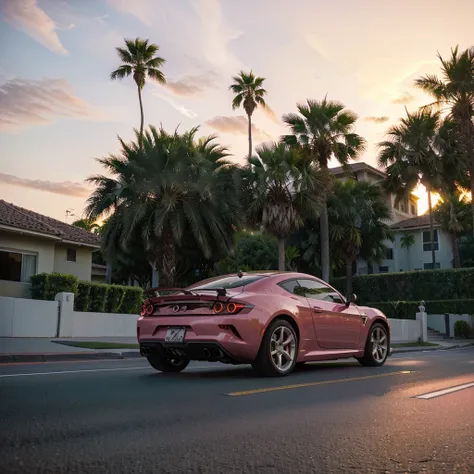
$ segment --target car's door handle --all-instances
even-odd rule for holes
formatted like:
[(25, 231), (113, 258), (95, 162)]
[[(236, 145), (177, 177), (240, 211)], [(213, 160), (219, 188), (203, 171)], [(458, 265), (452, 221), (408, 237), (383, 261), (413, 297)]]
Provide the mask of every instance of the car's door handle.
[(323, 311), (323, 309), (321, 307), (313, 306), (313, 312), (318, 313), (322, 313)]

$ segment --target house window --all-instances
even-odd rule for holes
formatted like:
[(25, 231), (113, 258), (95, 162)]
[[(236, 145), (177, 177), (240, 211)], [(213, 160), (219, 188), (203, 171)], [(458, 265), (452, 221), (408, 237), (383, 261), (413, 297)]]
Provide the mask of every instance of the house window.
[(68, 248), (67, 251), (67, 261), (70, 262), (76, 262), (76, 249)]
[(389, 267), (387, 266), (380, 266), (379, 269), (379, 273), (388, 273), (389, 271)]
[(0, 250), (0, 280), (14, 281), (19, 282), (29, 282), (31, 276), (36, 275), (36, 255)]
[[(430, 231), (423, 231), (423, 251), (427, 252), (431, 251), (431, 242)], [(434, 231), (434, 235), (433, 239), (434, 243), (434, 250), (437, 251), (439, 250), (439, 238), (438, 231), (436, 228)]]
[(388, 260), (393, 260), (393, 248), (386, 248), (385, 255), (385, 259)]
[[(433, 265), (432, 262), (430, 263), (424, 263), (424, 270), (431, 270), (433, 269)], [(440, 269), (440, 263), (438, 262), (436, 262), (435, 267), (435, 269)]]
[(411, 213), (412, 215), (416, 215), (416, 208), (414, 204), (411, 204)]

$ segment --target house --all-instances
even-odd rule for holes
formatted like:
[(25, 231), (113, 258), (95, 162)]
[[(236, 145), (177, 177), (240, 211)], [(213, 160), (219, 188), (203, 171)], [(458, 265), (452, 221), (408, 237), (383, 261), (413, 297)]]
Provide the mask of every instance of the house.
[[(386, 193), (386, 199), (392, 213), (392, 217), (388, 224), (394, 233), (394, 242), (387, 241), (386, 258), (379, 264), (372, 264), (361, 260), (355, 261), (353, 267), (354, 275), (428, 269), (432, 268), (429, 226), (429, 215), (418, 216), (418, 197), (413, 194), (404, 199), (398, 199), (394, 193)], [(332, 168), (331, 172), (339, 179), (344, 180), (350, 177), (358, 181), (364, 181), (379, 185), (386, 178), (386, 174), (381, 170), (371, 166), (366, 163), (361, 162), (350, 164), (345, 167)], [(453, 255), (450, 235), (441, 229), (437, 223), (434, 237), (436, 256), (436, 268), (452, 268)], [(411, 234), (414, 238), (414, 243), (408, 250), (402, 246), (402, 239), (405, 234)]]
[(49, 273), (55, 272), (76, 275), (80, 280), (91, 281), (92, 273), (92, 253), (100, 248), (100, 240), (99, 236), (85, 230), (0, 200), (0, 296), (29, 297), (30, 277), (35, 274), (44, 272)]

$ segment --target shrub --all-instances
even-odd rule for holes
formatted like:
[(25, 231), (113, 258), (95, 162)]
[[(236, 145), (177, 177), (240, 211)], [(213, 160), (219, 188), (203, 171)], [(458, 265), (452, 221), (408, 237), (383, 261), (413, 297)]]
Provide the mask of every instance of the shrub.
[(95, 283), (90, 283), (90, 302), (88, 311), (93, 312), (104, 312), (105, 308), (107, 295), (110, 285), (101, 284)]
[(459, 320), (455, 322), (454, 327), (454, 333), (455, 337), (466, 338), (466, 339), (470, 337), (471, 333), (471, 327), (467, 322), (462, 320)]
[(118, 313), (124, 297), (126, 287), (118, 285), (109, 285), (106, 302), (106, 313)]
[[(367, 303), (367, 305), (381, 310), (387, 317), (397, 319), (416, 319), (416, 313), (419, 312), (420, 301), (389, 301), (387, 302), (379, 302)], [(425, 301), (425, 311), (429, 314), (443, 314), (447, 313), (454, 314), (470, 314), (474, 313), (474, 299), (464, 299), (462, 300), (432, 300)]]
[(90, 302), (90, 289), (91, 285), (90, 282), (79, 282), (77, 291), (75, 295), (74, 306), (74, 311), (86, 312), (89, 310)]
[[(357, 295), (361, 305), (371, 301), (397, 301), (446, 300), (474, 299), (474, 268), (465, 268), (463, 269), (452, 269), (430, 270), (369, 275), (354, 277), (353, 282), (353, 290)], [(332, 279), (331, 283), (334, 287), (344, 294), (346, 290), (346, 277)]]
[(31, 277), (31, 295), (33, 299), (53, 301), (57, 293), (64, 292), (70, 292), (76, 294), (78, 287), (78, 278), (72, 275), (54, 273), (50, 274), (42, 273)]
[(125, 287), (125, 293), (123, 298), (122, 303), (119, 308), (119, 313), (130, 314), (139, 314), (143, 300), (143, 292), (142, 288), (138, 287)]

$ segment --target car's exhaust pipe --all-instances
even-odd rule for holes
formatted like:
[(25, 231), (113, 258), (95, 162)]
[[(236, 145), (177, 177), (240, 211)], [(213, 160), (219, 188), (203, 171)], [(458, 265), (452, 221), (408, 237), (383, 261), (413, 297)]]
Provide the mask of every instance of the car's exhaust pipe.
[(208, 359), (212, 358), (211, 357), (211, 353), (208, 348), (204, 348), (204, 356)]
[(222, 350), (218, 348), (215, 348), (214, 351), (214, 356), (218, 359), (220, 359), (224, 357), (224, 354)]
[(152, 355), (151, 354), (151, 348), (145, 346), (140, 348), (141, 355), (146, 356)]

